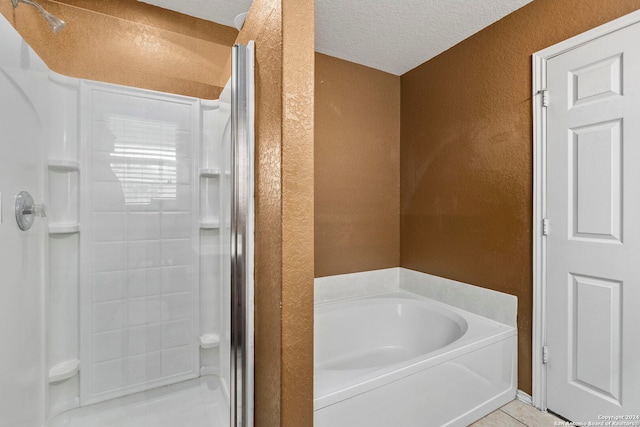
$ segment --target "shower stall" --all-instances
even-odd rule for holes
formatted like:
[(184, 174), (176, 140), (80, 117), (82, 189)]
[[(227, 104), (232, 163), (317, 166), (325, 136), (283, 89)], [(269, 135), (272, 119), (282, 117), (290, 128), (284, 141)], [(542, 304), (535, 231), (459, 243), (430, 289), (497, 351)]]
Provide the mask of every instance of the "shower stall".
[(73, 427), (252, 426), (253, 319), (253, 46), (234, 46), (232, 78), (218, 100), (205, 100), (61, 76), (49, 70), (8, 22), (0, 17), (0, 400), (0, 427)]

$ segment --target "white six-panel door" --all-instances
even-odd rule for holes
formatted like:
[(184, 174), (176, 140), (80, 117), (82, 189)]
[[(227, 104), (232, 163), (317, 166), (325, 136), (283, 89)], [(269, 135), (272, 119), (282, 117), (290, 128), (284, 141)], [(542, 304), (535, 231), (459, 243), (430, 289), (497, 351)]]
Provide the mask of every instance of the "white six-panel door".
[(547, 127), (546, 186), (548, 229), (546, 253), (546, 302), (548, 358), (547, 369), (547, 405), (549, 409), (573, 421), (596, 421), (615, 415), (640, 415), (640, 24), (635, 24), (599, 38), (547, 60), (546, 72), (548, 95), (546, 118)]

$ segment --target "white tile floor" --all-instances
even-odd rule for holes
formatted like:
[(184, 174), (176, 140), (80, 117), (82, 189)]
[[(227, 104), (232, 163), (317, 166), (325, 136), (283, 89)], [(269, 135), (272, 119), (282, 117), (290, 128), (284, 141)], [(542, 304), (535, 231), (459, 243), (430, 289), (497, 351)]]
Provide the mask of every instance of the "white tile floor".
[(476, 422), (470, 427), (539, 427), (554, 426), (554, 422), (561, 422), (562, 420), (548, 413), (537, 410), (537, 409), (518, 400), (515, 400), (511, 402)]
[(225, 427), (229, 425), (229, 412), (228, 405), (223, 395), (219, 379), (214, 376), (207, 376), (116, 399), (70, 411), (57, 418), (50, 423), (50, 427), (175, 427), (179, 426), (200, 427)]

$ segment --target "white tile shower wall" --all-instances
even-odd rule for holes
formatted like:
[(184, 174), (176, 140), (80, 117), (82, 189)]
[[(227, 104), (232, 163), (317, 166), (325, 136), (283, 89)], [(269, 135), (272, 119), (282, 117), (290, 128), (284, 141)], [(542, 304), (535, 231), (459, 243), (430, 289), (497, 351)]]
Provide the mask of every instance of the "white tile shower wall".
[(200, 137), (199, 105), (198, 100), (103, 84), (83, 82), (81, 89), (82, 125), (83, 143), (82, 147), (81, 220), (83, 227), (81, 242), (81, 404), (89, 404), (199, 376), (199, 305), (198, 164), (193, 157)]

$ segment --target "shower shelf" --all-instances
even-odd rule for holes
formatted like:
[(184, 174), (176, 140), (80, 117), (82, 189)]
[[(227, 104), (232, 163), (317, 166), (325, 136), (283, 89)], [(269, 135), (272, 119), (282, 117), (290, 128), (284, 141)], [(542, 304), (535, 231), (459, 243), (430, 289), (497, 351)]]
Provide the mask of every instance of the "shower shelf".
[(50, 235), (61, 234), (70, 234), (77, 233), (81, 230), (79, 224), (49, 224), (48, 229)]
[(199, 339), (200, 343), (200, 347), (204, 349), (208, 349), (218, 347), (220, 342), (220, 336), (217, 334), (202, 334)]
[(79, 372), (80, 364), (79, 360), (73, 359), (75, 360), (68, 360), (55, 365), (50, 368), (48, 377), (49, 383), (53, 383), (62, 381), (71, 378)]
[(204, 99), (200, 101), (201, 103), (201, 108), (204, 110), (214, 110), (219, 108), (219, 100), (204, 100)]
[(79, 162), (70, 160), (50, 159), (48, 165), (49, 169), (54, 171), (61, 172), (70, 172), (79, 171), (80, 167)]
[(204, 169), (200, 169), (200, 176), (205, 178), (218, 177), (220, 174), (220, 170), (216, 169), (208, 169), (202, 168)]
[(208, 229), (208, 230), (212, 229), (216, 229), (220, 228), (220, 225), (219, 220), (215, 219), (217, 220), (208, 220), (200, 221), (200, 229)]

